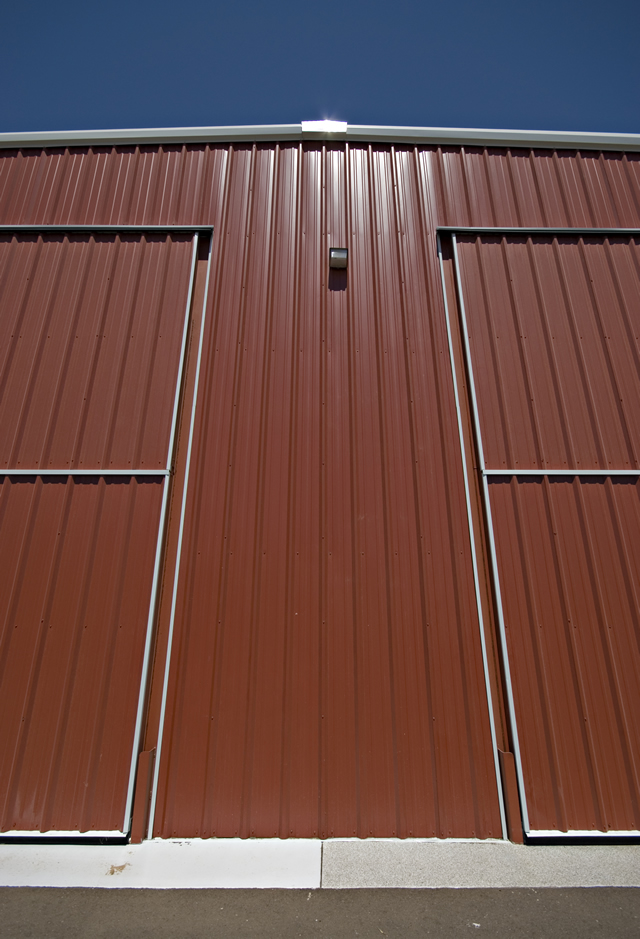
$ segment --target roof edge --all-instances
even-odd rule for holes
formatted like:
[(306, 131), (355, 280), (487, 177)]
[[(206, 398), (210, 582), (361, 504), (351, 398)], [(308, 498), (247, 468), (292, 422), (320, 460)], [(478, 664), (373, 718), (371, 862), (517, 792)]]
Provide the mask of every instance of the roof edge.
[(344, 140), (363, 143), (370, 142), (489, 147), (520, 147), (640, 151), (640, 134), (616, 134), (608, 133), (421, 127), (364, 125), (347, 125), (346, 132), (305, 131), (300, 123), (277, 125), (251, 125), (229, 126), (60, 131), (9, 133), (0, 133), (0, 148), (41, 148), (175, 144), (318, 140)]

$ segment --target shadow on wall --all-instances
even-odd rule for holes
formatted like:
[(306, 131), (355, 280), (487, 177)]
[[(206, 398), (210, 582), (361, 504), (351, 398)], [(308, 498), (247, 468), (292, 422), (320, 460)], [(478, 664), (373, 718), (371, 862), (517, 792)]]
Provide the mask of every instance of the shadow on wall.
[(330, 291), (342, 291), (346, 290), (347, 284), (347, 269), (338, 269), (330, 268), (329, 270), (328, 287)]

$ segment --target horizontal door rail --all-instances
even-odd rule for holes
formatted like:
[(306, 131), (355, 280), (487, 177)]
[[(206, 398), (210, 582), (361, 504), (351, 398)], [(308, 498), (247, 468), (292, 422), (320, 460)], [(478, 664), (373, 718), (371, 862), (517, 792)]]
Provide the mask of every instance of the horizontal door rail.
[(0, 476), (46, 476), (76, 476), (80, 475), (91, 476), (168, 476), (172, 474), (170, 469), (139, 469), (133, 468), (111, 469), (103, 469), (99, 468), (91, 469), (83, 468), (79, 469), (66, 467), (62, 469), (40, 468), (31, 469), (25, 468), (0, 468)]
[(640, 228), (607, 228), (597, 227), (589, 228), (581, 227), (577, 228), (555, 227), (516, 227), (482, 226), (477, 227), (471, 226), (437, 226), (437, 232), (442, 234), (513, 235), (569, 236), (592, 235), (613, 236), (640, 235)]
[(52, 829), (42, 832), (34, 830), (12, 830), (0, 831), (0, 844), (16, 841), (48, 843), (64, 841), (94, 843), (98, 841), (102, 844), (126, 844), (127, 833), (117, 830), (62, 830)]
[(573, 839), (578, 839), (582, 838), (596, 840), (605, 842), (609, 840), (620, 838), (637, 840), (640, 833), (638, 830), (624, 830), (610, 829), (606, 831), (589, 829), (564, 831), (556, 829), (545, 830), (533, 829), (528, 834), (528, 839), (532, 840), (541, 839), (548, 839), (561, 840), (570, 838)]
[(482, 470), (483, 476), (592, 476), (600, 477), (617, 476), (640, 476), (640, 468), (620, 469), (549, 469), (545, 468), (537, 469), (486, 469)]
[(0, 224), (0, 233), (84, 233), (198, 233), (213, 234), (213, 225), (126, 225), (110, 224), (98, 225), (94, 224), (80, 225), (14, 224), (16, 225)]

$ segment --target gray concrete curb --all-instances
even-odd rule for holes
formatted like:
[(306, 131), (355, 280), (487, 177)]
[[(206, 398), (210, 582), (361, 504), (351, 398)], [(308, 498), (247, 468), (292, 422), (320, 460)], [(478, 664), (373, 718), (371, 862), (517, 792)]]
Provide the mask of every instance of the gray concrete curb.
[(640, 886), (640, 845), (554, 846), (521, 846), (502, 841), (480, 842), (368, 840), (362, 841), (334, 840), (323, 843), (322, 886), (326, 888), (365, 888), (380, 887), (439, 888), (444, 887), (467, 888), (520, 888), (607, 886)]

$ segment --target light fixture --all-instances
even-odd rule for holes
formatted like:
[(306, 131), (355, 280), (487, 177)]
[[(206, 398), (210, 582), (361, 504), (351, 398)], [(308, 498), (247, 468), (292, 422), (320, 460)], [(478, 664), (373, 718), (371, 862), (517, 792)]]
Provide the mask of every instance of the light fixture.
[(346, 134), (347, 130), (347, 122), (331, 120), (304, 121), (301, 122), (301, 126), (303, 135), (312, 134)]
[(345, 269), (347, 268), (348, 260), (348, 249), (344, 248), (330, 248), (330, 255), (329, 264), (330, 268)]

